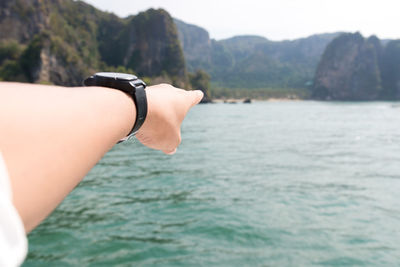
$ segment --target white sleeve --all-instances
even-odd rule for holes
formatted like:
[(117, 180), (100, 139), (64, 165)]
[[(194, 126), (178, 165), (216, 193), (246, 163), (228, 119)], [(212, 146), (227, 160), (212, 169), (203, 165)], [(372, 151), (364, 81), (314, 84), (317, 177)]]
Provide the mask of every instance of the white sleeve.
[(21, 265), (25, 258), (27, 253), (27, 239), (22, 221), (12, 202), (12, 193), (7, 171), (2, 157), (0, 152), (0, 266), (17, 266)]

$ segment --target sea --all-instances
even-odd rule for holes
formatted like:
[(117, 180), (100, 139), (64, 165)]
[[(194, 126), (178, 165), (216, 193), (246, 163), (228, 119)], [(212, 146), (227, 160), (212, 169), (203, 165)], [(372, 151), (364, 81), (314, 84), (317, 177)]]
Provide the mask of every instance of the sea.
[(23, 266), (400, 266), (400, 104), (393, 102), (356, 102), (268, 101), (249, 104), (216, 104), (198, 105), (190, 111), (182, 126), (183, 141), (175, 155), (169, 156), (145, 147), (135, 140), (116, 145), (94, 168), (81, 183), (47, 219), (29, 235), (29, 253)]

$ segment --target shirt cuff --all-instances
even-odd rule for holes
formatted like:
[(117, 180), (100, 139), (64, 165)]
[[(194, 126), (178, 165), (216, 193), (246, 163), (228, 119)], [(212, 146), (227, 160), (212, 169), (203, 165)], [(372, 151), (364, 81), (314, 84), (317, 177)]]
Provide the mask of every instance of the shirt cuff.
[(23, 223), (17, 211), (12, 202), (12, 192), (9, 178), (6, 167), (0, 152), (0, 266), (17, 266), (21, 265), (25, 258), (27, 253), (27, 240)]

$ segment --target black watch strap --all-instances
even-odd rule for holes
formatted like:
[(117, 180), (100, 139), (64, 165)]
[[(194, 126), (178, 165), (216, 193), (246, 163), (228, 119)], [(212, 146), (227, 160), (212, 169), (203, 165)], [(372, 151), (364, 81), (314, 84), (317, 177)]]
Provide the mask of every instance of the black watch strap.
[(135, 123), (128, 137), (137, 133), (137, 132), (143, 124), (146, 118), (147, 114), (148, 107), (147, 106), (147, 100), (144, 83), (140, 80), (136, 80), (138, 81), (142, 83), (143, 84), (137, 85), (139, 84), (135, 81), (131, 82), (135, 87), (135, 89), (134, 96), (132, 97), (135, 103), (136, 109), (137, 110), (136, 119)]

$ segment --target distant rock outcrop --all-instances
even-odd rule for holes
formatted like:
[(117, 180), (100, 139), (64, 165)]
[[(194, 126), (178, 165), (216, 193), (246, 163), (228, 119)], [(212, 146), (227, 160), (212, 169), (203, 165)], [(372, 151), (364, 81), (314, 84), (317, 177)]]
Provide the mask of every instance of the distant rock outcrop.
[(312, 95), (314, 99), (331, 100), (357, 101), (380, 100), (391, 100), (400, 99), (400, 41), (391, 41), (383, 48), (382, 43), (377, 37), (373, 36), (366, 39), (359, 33), (346, 33), (334, 39), (327, 47), (320, 61), (315, 75)]
[(314, 81), (313, 97), (318, 99), (329, 100), (373, 100), (377, 99), (381, 96), (382, 90), (380, 72), (380, 60), (382, 48), (380, 42), (376, 37), (372, 37), (365, 39), (358, 33), (352, 34), (348, 33), (340, 36), (335, 39), (329, 44), (324, 53), (317, 69)]

